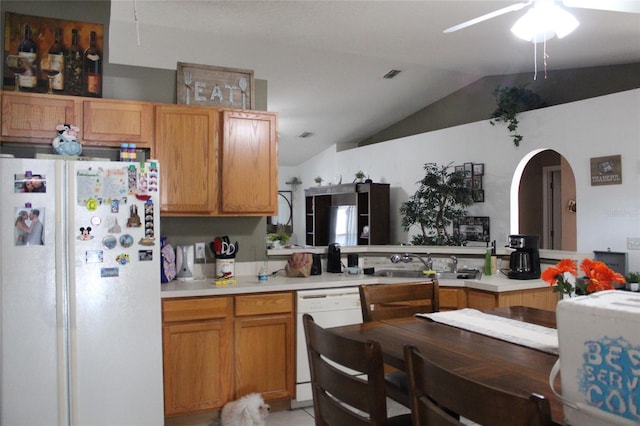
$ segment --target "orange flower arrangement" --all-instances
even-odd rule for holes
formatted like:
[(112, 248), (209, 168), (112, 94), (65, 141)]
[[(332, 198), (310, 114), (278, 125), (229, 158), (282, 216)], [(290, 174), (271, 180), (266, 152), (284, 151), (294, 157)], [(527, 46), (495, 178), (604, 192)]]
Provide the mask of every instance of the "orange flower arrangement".
[(541, 279), (549, 283), (551, 286), (556, 285), (553, 291), (564, 293), (570, 296), (574, 293), (578, 295), (585, 295), (604, 290), (611, 290), (615, 289), (612, 283), (626, 283), (625, 278), (619, 273), (614, 272), (603, 262), (584, 259), (580, 265), (580, 269), (584, 274), (584, 280), (576, 279), (577, 274), (576, 262), (570, 259), (562, 259), (556, 266), (550, 267), (541, 273)]

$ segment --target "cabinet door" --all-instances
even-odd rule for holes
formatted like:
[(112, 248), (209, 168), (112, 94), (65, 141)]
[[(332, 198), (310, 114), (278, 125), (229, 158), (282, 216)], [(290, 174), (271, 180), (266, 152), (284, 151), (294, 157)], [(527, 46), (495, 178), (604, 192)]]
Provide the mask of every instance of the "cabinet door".
[(266, 400), (289, 399), (293, 397), (294, 389), (294, 328), (293, 314), (268, 315), (235, 318), (235, 398), (251, 392), (260, 392)]
[(466, 307), (466, 294), (464, 288), (459, 288), (439, 287), (439, 305), (440, 311), (444, 311), (461, 309)]
[(135, 143), (140, 147), (151, 147), (153, 139), (153, 104), (127, 101), (97, 100), (84, 100), (83, 105), (83, 140), (95, 142), (91, 145), (118, 145), (124, 142)]
[(81, 113), (77, 104), (79, 100), (71, 97), (9, 92), (4, 92), (2, 99), (2, 139), (17, 142), (40, 142), (49, 144), (57, 134), (56, 125), (66, 123), (81, 126)]
[(213, 319), (203, 321), (179, 323), (171, 323), (163, 325), (164, 385), (165, 415), (185, 413), (222, 407), (231, 398), (231, 362), (229, 350), (232, 339), (228, 319)]
[(181, 106), (157, 105), (156, 110), (155, 144), (154, 148), (155, 156), (161, 164), (160, 171), (162, 184), (160, 193), (161, 213), (172, 215), (209, 215), (217, 212), (218, 188), (218, 170), (217, 166), (218, 144), (216, 110), (205, 108)]
[(261, 392), (266, 400), (289, 399), (293, 397), (295, 382), (294, 374), (295, 356), (294, 312), (293, 293), (289, 292), (235, 296), (235, 396), (238, 397), (251, 392)]
[(277, 114), (249, 111), (222, 111), (223, 125), (221, 148), (221, 169), (220, 182), (222, 190), (220, 201), (222, 214), (247, 215), (277, 215)]
[(496, 294), (494, 293), (480, 291), (467, 289), (467, 307), (471, 308), (478, 309), (494, 308), (498, 306)]

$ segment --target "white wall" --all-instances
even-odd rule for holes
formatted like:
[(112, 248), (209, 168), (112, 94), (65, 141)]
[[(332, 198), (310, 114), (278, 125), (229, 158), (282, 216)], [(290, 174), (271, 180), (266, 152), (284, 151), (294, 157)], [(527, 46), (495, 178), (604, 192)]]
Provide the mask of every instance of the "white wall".
[[(518, 148), (514, 147), (505, 125), (491, 126), (487, 120), (421, 134), (340, 152), (333, 146), (297, 167), (280, 168), (280, 189), (291, 189), (283, 183), (295, 175), (304, 182), (294, 193), (294, 232), (298, 237), (298, 243), (304, 243), (304, 189), (314, 185), (313, 178), (319, 174), (329, 183), (338, 174), (343, 175), (343, 183), (352, 180), (355, 172), (361, 168), (376, 182), (386, 182), (391, 184), (391, 243), (409, 243), (412, 233), (403, 232), (398, 207), (416, 191), (418, 182), (423, 176), (423, 165), (428, 162), (440, 164), (485, 163), (485, 203), (477, 203), (468, 209), (470, 215), (490, 216), (491, 238), (503, 244), (510, 232), (510, 189), (515, 171), (519, 163), (533, 151), (544, 149), (553, 149), (565, 157), (573, 169), (576, 181), (577, 221), (577, 250), (582, 253), (597, 250), (627, 251), (627, 237), (640, 238), (640, 89), (605, 96), (523, 113), (519, 115), (519, 133), (525, 137)], [(622, 154), (622, 185), (590, 186), (590, 158)], [(629, 254), (629, 270), (640, 270), (640, 251), (632, 250)]]

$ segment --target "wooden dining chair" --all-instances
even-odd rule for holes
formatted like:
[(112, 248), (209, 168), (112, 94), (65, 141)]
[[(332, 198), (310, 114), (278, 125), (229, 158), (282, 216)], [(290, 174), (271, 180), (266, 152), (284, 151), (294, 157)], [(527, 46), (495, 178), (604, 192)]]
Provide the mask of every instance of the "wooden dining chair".
[(365, 322), (412, 316), (417, 313), (430, 313), (439, 311), (439, 287), (437, 279), (429, 279), (419, 282), (395, 284), (379, 284), (359, 285), (362, 315)]
[(411, 426), (411, 415), (409, 414), (388, 418), (384, 380), (382, 353), (379, 343), (372, 341), (358, 341), (334, 334), (316, 324), (312, 316), (305, 313), (303, 320), (311, 377), (315, 422), (316, 426), (385, 426)]
[(549, 401), (543, 396), (535, 393), (525, 396), (516, 394), (471, 380), (438, 365), (421, 354), (415, 347), (408, 345), (404, 347), (406, 370), (408, 374), (412, 408), (413, 426), (430, 426), (463, 425), (451, 412), (479, 424), (497, 426), (539, 426), (552, 424)]
[[(359, 286), (362, 315), (365, 322), (412, 316), (417, 313), (430, 313), (439, 311), (439, 287), (437, 279), (431, 279), (415, 283), (389, 284), (377, 284), (363, 285)], [(407, 374), (402, 371), (396, 370), (385, 373), (386, 390), (390, 398), (410, 409), (410, 401)]]

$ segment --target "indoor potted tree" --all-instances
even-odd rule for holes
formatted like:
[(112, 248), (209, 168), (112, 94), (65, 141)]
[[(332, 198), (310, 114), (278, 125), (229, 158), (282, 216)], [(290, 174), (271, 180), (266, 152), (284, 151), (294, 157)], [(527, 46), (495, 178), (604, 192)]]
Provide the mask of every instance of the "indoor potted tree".
[(462, 235), (448, 231), (453, 224), (467, 215), (465, 208), (473, 204), (472, 188), (465, 185), (464, 173), (451, 171), (452, 165), (440, 166), (434, 163), (428, 163), (424, 165), (425, 175), (419, 182), (420, 186), (414, 195), (401, 205), (400, 212), (403, 216), (401, 224), (406, 232), (413, 226), (418, 226), (421, 233), (412, 237), (412, 244), (419, 245), (459, 245), (464, 243)]

